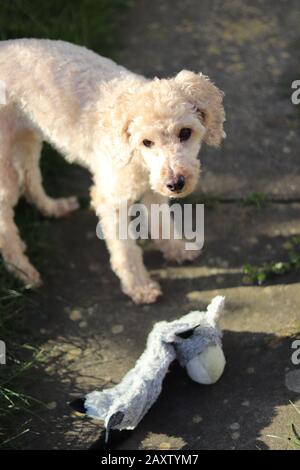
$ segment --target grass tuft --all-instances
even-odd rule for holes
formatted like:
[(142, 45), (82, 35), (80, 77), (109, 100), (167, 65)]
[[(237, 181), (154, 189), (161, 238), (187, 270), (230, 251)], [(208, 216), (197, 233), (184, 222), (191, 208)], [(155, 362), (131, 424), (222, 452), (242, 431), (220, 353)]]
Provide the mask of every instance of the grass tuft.
[(254, 192), (241, 200), (241, 202), (243, 206), (247, 206), (251, 205), (256, 207), (257, 209), (261, 209), (265, 207), (268, 201), (268, 197), (267, 194), (263, 193)]
[(300, 272), (300, 237), (295, 236), (291, 238), (288, 249), (288, 259), (286, 260), (276, 261), (267, 263), (263, 263), (261, 266), (253, 265), (248, 263), (243, 266), (243, 273), (250, 279), (252, 283), (256, 284), (261, 285), (267, 281), (279, 276), (294, 272)]

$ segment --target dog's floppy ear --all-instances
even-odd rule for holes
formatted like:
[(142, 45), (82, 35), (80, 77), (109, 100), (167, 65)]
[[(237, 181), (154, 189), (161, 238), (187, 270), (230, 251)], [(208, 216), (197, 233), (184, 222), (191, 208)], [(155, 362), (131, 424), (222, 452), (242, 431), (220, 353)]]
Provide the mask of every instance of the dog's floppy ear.
[(132, 96), (128, 93), (123, 93), (115, 99), (103, 120), (105, 128), (107, 125), (108, 132), (104, 138), (104, 140), (108, 134), (109, 138), (113, 140), (112, 145), (109, 141), (110, 154), (117, 164), (122, 166), (127, 164), (131, 160), (132, 154), (132, 150), (130, 144), (130, 139), (129, 128), (132, 118), (131, 119), (132, 107)]
[(209, 145), (217, 147), (220, 145), (222, 138), (226, 137), (223, 127), (223, 123), (225, 120), (225, 112), (222, 104), (224, 93), (220, 90), (210, 81), (208, 77), (200, 73), (198, 74), (183, 69), (175, 78), (176, 83), (177, 82), (189, 101), (194, 105), (206, 130), (204, 141)]

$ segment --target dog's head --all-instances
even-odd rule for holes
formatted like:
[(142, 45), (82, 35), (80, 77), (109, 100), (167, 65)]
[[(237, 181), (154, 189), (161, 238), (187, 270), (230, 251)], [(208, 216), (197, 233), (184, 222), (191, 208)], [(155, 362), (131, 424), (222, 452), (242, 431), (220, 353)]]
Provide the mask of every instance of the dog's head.
[(224, 135), (223, 126), (225, 116), (222, 104), (223, 94), (206, 76), (183, 70), (172, 79), (155, 79), (142, 85), (136, 93), (127, 100), (128, 105), (123, 106), (122, 117), (122, 123), (123, 143), (126, 142), (131, 154), (135, 153), (135, 158), (140, 158), (146, 166), (149, 172), (150, 185), (153, 190), (169, 197), (182, 197), (192, 192), (197, 184), (200, 172), (200, 162), (197, 157), (203, 141), (212, 146), (219, 146)]

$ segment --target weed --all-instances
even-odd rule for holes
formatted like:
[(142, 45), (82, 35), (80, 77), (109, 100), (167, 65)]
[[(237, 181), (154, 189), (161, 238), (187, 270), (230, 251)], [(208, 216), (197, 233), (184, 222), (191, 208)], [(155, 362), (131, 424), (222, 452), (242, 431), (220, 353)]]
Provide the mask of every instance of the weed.
[(243, 266), (243, 271), (246, 276), (250, 279), (252, 283), (256, 284), (261, 285), (266, 281), (275, 277), (284, 275), (291, 272), (300, 271), (300, 237), (294, 236), (291, 240), (290, 246), (288, 250), (288, 260), (282, 261), (278, 261), (265, 263), (260, 266), (252, 265), (248, 263)]
[(268, 196), (264, 193), (262, 193), (254, 192), (241, 200), (242, 205), (245, 206), (254, 205), (257, 209), (261, 209), (266, 206), (266, 205), (268, 201)]

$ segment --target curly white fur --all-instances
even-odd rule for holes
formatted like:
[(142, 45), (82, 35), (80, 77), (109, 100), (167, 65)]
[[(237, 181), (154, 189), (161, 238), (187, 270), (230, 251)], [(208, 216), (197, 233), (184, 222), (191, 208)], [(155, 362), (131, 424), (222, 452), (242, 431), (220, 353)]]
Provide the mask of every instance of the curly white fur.
[[(218, 147), (224, 134), (223, 129), (224, 113), (222, 102), (223, 94), (204, 75), (182, 70), (175, 78), (150, 80), (131, 72), (111, 61), (81, 47), (60, 41), (24, 39), (0, 42), (0, 74), (1, 86), (0, 121), (0, 249), (8, 268), (14, 271), (24, 282), (38, 286), (41, 277), (25, 255), (25, 245), (21, 240), (14, 222), (14, 207), (22, 194), (48, 216), (62, 217), (79, 207), (76, 198), (53, 200), (43, 190), (39, 161), (43, 141), (47, 141), (62, 153), (69, 162), (77, 162), (90, 170), (93, 176), (92, 202), (97, 214), (101, 218), (113, 269), (121, 279), (123, 290), (137, 302), (153, 302), (161, 292), (158, 284), (151, 280), (143, 264), (141, 250), (133, 240), (113, 240), (110, 236), (114, 228), (112, 215), (122, 200), (131, 203), (144, 197), (148, 204), (164, 201), (175, 195), (166, 186), (166, 180), (183, 174), (186, 184), (178, 196), (183, 197), (194, 189), (200, 173), (200, 164), (197, 157), (202, 141)], [(183, 242), (176, 240), (162, 241), (158, 244), (166, 257), (181, 261), (195, 256), (195, 252), (185, 252)], [(192, 129), (191, 139), (181, 143), (178, 135), (183, 126)], [(153, 141), (154, 145), (149, 149), (143, 145), (144, 138)]]

